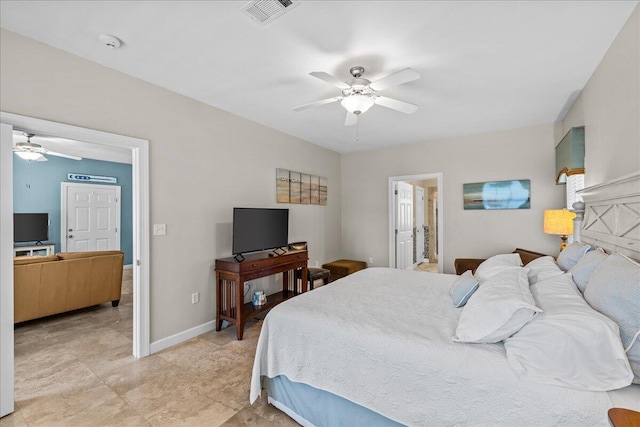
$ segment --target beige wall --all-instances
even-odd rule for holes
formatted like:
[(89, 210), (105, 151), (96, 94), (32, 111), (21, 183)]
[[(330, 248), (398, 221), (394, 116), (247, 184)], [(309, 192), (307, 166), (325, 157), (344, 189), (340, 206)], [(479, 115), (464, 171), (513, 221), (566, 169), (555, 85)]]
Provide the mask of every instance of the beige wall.
[[(555, 124), (430, 142), (362, 153), (345, 154), (342, 158), (343, 199), (342, 208), (343, 256), (364, 259), (374, 257), (379, 265), (386, 265), (388, 258), (388, 177), (425, 173), (442, 172), (444, 176), (444, 240), (445, 272), (452, 272), (455, 257), (482, 257), (509, 250), (516, 246), (552, 253), (557, 253), (557, 237), (542, 234), (542, 210), (563, 206), (564, 186), (554, 186), (554, 146), (571, 127), (584, 125), (586, 136), (586, 186), (592, 185), (640, 170), (640, 6), (638, 6), (604, 57), (561, 124)], [(514, 211), (463, 211), (462, 206), (462, 183), (504, 179), (531, 179), (532, 206), (530, 210)]]
[[(48, 46), (3, 30), (1, 36), (0, 107), (3, 111), (150, 140), (150, 218), (152, 223), (167, 223), (168, 235), (151, 237), (151, 340), (155, 341), (212, 320), (215, 315), (214, 258), (230, 255), (232, 211), (233, 206), (256, 207), (290, 207), (290, 241), (309, 240), (311, 264), (327, 262), (340, 257), (340, 187), (341, 183), (339, 154), (311, 144)], [(328, 206), (280, 205), (275, 204), (275, 170), (280, 167), (328, 177)], [(201, 303), (191, 305), (191, 292), (201, 291)]]
[(638, 6), (622, 29), (583, 89), (581, 94), (565, 117), (562, 124), (563, 136), (571, 127), (585, 125), (585, 186), (591, 186), (627, 174), (640, 170), (640, 6)]
[[(373, 257), (377, 266), (387, 266), (389, 253), (388, 219), (388, 177), (442, 172), (444, 193), (439, 195), (444, 201), (444, 263), (445, 272), (453, 272), (453, 262), (456, 257), (483, 257), (521, 247), (548, 253), (557, 253), (559, 245), (559, 237), (542, 234), (543, 210), (563, 206), (564, 187), (554, 185), (554, 124), (440, 140), (357, 153), (342, 154), (342, 239), (343, 257), (364, 260)], [(531, 209), (519, 210), (479, 211), (463, 210), (462, 183), (514, 179), (531, 179)]]

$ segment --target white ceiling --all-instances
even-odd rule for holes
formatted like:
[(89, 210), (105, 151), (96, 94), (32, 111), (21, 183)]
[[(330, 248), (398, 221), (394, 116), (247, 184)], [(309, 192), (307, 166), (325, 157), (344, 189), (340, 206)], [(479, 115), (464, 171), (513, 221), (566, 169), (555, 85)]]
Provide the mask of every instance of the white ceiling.
[[(239, 10), (245, 1), (5, 1), (0, 2), (0, 25), (4, 28), (51, 45), (211, 105), (339, 152), (345, 152), (553, 122), (561, 118), (587, 81), (638, 2), (634, 1), (439, 1), (301, 1), (298, 7), (264, 27), (257, 24)], [(357, 65), (366, 67), (365, 77), (372, 81), (409, 66), (419, 72), (422, 79), (383, 91), (384, 95), (420, 105), (419, 111), (409, 116), (377, 105), (360, 117), (358, 142), (355, 127), (344, 127), (345, 110), (337, 103), (299, 112), (291, 111), (296, 106), (340, 94), (338, 89), (307, 74), (313, 71), (325, 71), (347, 81), (350, 67)], [(123, 41), (123, 48), (111, 51), (96, 39), (99, 33), (113, 34)]]

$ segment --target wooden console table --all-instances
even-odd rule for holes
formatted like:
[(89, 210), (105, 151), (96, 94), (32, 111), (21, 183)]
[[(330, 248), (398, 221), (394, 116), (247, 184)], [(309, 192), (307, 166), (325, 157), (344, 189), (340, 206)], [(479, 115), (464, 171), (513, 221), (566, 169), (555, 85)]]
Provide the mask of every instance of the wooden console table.
[[(306, 283), (303, 279), (300, 284), (296, 279), (297, 274), (288, 274), (298, 269), (301, 269), (299, 277), (307, 278), (307, 269), (308, 253), (305, 249), (298, 251), (290, 251), (278, 256), (269, 256), (264, 253), (246, 255), (246, 259), (242, 262), (237, 262), (233, 257), (217, 259), (215, 264), (216, 274), (216, 332), (221, 330), (223, 319), (236, 325), (237, 340), (242, 340), (245, 323), (253, 317), (300, 293), (305, 291)], [(244, 303), (244, 282), (272, 275), (283, 272), (283, 284), (282, 291), (267, 296), (267, 303), (255, 307), (251, 302)]]

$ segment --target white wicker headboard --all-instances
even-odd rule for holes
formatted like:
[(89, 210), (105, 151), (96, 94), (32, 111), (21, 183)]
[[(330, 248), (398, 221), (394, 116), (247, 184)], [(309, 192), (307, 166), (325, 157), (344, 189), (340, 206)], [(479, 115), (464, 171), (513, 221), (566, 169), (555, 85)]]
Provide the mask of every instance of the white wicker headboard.
[(610, 253), (620, 253), (640, 261), (640, 171), (607, 182), (586, 188), (579, 192), (584, 201), (584, 218), (580, 227), (578, 227), (580, 216), (580, 206), (574, 205), (577, 214), (575, 232), (575, 239), (601, 248)]

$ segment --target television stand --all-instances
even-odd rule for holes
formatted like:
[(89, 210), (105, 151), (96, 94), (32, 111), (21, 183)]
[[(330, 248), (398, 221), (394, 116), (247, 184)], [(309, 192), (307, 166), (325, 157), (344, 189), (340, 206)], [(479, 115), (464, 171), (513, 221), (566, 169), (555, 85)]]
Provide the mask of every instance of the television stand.
[[(272, 308), (278, 304), (301, 293), (306, 290), (306, 281), (297, 281), (296, 277), (307, 278), (307, 269), (308, 253), (305, 249), (297, 251), (288, 251), (277, 257), (269, 257), (266, 253), (252, 254), (246, 255), (244, 262), (239, 262), (233, 257), (219, 259), (215, 260), (216, 278), (216, 331), (220, 331), (224, 320), (234, 324), (236, 328), (237, 339), (242, 340), (245, 323), (255, 316)], [(250, 302), (244, 303), (244, 282), (277, 274), (283, 273), (283, 291), (268, 295), (266, 303), (261, 305), (254, 305)], [(296, 270), (300, 270), (301, 275), (293, 274)]]
[(55, 254), (55, 244), (44, 244), (40, 241), (39, 244), (34, 245), (30, 245), (14, 246), (14, 256), (22, 256), (26, 255), (29, 256), (42, 255), (46, 255), (46, 256)]

